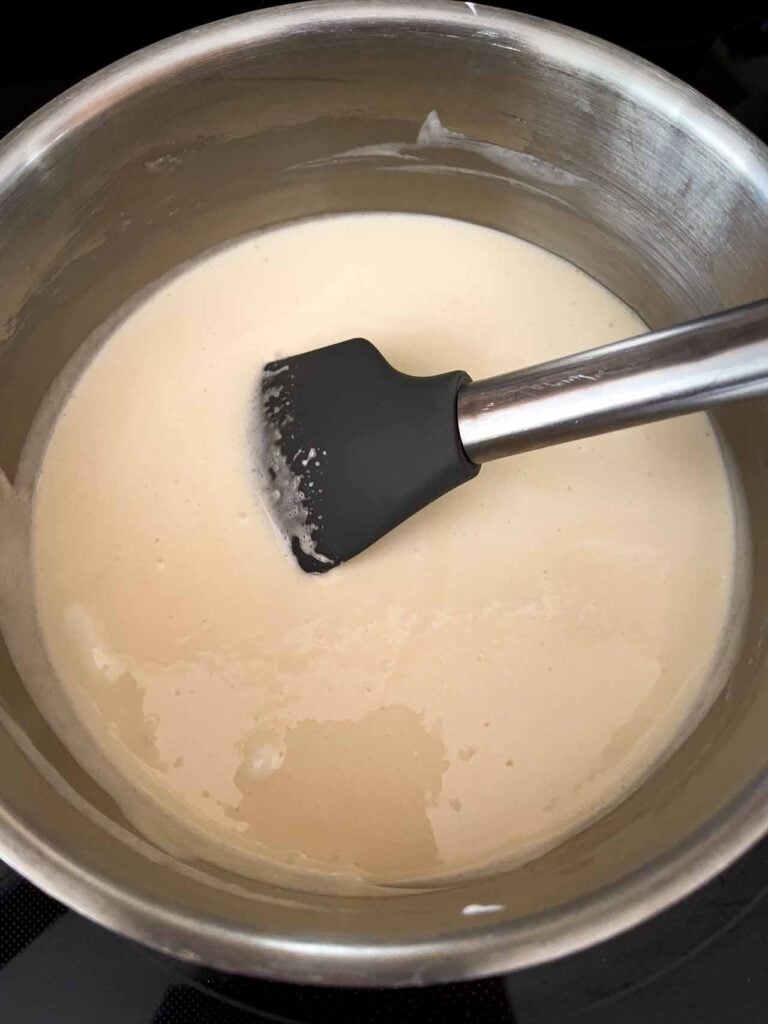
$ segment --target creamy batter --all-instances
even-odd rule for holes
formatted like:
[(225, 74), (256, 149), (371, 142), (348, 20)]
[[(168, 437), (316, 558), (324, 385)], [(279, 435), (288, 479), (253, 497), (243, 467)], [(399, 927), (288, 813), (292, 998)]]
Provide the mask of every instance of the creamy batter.
[(264, 361), (354, 336), (367, 336), (399, 370), (420, 375), (461, 368), (480, 378), (640, 333), (645, 327), (620, 301), (584, 274), (549, 253), (492, 230), (439, 218), (399, 214), (360, 214), (302, 222), (241, 241), (182, 271), (127, 314), (82, 373), (55, 424), (36, 489), (33, 542), (36, 603), (49, 658), (57, 679), (51, 701), (65, 693), (77, 726), (64, 739), (89, 766), (100, 758), (110, 790), (148, 835), (193, 855), (257, 874), (264, 864), (303, 872), (297, 884), (332, 875), (378, 883), (424, 880), (537, 855), (604, 812), (632, 789), (698, 719), (717, 690), (716, 665), (731, 605), (734, 576), (734, 511), (728, 477), (708, 419), (698, 415), (499, 461), (409, 521), (352, 562), (322, 577), (309, 577), (295, 567), (262, 508), (255, 474), (254, 401)]

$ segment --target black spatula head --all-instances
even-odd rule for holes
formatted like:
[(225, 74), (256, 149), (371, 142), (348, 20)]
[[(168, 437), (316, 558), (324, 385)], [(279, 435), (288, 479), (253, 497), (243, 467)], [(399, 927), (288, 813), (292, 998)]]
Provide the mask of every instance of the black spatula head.
[(477, 475), (478, 468), (465, 454), (459, 438), (456, 409), (458, 389), (469, 377), (460, 371), (429, 377), (412, 377), (396, 371), (368, 340), (354, 339), (268, 364), (263, 373), (259, 403), (264, 470), (270, 502), (278, 526), (290, 539), (292, 549), (302, 569), (314, 573), (326, 571), (360, 553), (407, 518), (443, 494)]

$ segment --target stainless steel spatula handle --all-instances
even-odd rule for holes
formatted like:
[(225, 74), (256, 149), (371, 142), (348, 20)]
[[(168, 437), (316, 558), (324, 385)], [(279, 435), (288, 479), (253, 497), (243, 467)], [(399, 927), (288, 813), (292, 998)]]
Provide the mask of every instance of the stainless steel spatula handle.
[(489, 379), (467, 383), (458, 392), (458, 428), (465, 451), (473, 462), (481, 463), (509, 455), (708, 408), (721, 403), (768, 395), (768, 299), (674, 327)]

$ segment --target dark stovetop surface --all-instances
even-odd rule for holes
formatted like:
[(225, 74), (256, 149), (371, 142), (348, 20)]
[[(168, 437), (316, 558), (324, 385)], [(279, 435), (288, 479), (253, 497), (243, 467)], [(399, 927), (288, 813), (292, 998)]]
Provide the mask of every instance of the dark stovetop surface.
[(439, 1024), (452, 1020), (475, 1024), (764, 1024), (768, 1017), (768, 844), (766, 840), (720, 877), (676, 907), (628, 933), (592, 949), (557, 962), (516, 974), (473, 982), (398, 991), (341, 990), (263, 982), (184, 965), (118, 937), (68, 911), (10, 872), (0, 880), (0, 1021), (10, 1024), (247, 1024), (270, 1021), (309, 1024)]
[[(472, 1024), (761, 1024), (768, 1021), (768, 839), (720, 877), (675, 908), (623, 936), (559, 962), (512, 975), (482, 981), (395, 992), (321, 989), (260, 982), (183, 965), (112, 935), (59, 905), (0, 865), (0, 1023), (5, 1024), (248, 1024), (255, 1021), (356, 1024), (462, 1021)], [(640, 8), (603, 9), (597, 4), (521, 3), (506, 5), (572, 24), (627, 46), (695, 85), (768, 141), (768, 5), (737, 1), (708, 8), (647, 2)], [(96, 22), (87, 35), (80, 28), (85, 15), (66, 4), (42, 15), (35, 4), (13, 11), (13, 33), (5, 31), (0, 66), (0, 135), (76, 80), (138, 47), (185, 28), (267, 3), (130, 4), (112, 23)]]

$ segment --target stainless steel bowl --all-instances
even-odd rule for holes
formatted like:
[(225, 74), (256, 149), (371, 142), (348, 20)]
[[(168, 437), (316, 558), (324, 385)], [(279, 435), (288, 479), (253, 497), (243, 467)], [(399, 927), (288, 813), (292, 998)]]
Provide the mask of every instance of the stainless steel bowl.
[[(0, 148), (0, 466), (12, 480), (34, 414), (53, 379), (81, 342), (127, 299), (170, 268), (229, 238), (288, 219), (337, 211), (386, 209), (434, 212), (501, 228), (566, 256), (621, 296), (653, 327), (765, 295), (768, 290), (768, 153), (754, 138), (696, 93), (627, 53), (565, 28), (465, 2), (330, 2), (320, 0), (211, 25), (150, 48), (88, 80), (20, 127)], [(768, 493), (766, 404), (756, 403), (717, 415), (744, 488), (753, 541), (753, 581), (742, 648), (726, 690), (687, 742), (636, 792), (609, 815), (534, 864), (435, 891), (375, 899), (304, 895), (253, 883), (247, 897), (226, 889), (212, 871), (192, 878), (137, 852), (125, 841), (118, 809), (73, 761), (37, 712), (5, 648), (0, 649), (0, 855), (43, 889), (98, 922), (159, 949), (228, 970), (302, 981), (389, 985), (465, 978), (542, 962), (607, 938), (673, 903), (725, 867), (768, 829), (768, 672), (766, 668)], [(72, 787), (68, 798), (52, 783), (47, 763)]]

